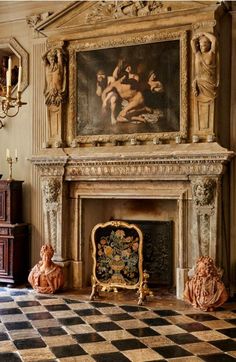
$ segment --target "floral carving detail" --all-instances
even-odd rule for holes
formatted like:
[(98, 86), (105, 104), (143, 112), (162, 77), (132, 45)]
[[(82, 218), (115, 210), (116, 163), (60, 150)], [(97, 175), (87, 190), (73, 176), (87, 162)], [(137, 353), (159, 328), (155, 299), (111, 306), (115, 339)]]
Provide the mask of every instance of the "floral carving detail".
[(43, 180), (43, 184), (42, 188), (44, 201), (46, 205), (49, 204), (53, 203), (58, 202), (58, 199), (61, 187), (60, 181), (56, 179), (48, 179), (44, 181)]
[(196, 183), (193, 186), (193, 193), (194, 203), (198, 206), (205, 206), (210, 205), (213, 203), (215, 194), (216, 182), (215, 180), (209, 178), (206, 178), (202, 179), (198, 179)]

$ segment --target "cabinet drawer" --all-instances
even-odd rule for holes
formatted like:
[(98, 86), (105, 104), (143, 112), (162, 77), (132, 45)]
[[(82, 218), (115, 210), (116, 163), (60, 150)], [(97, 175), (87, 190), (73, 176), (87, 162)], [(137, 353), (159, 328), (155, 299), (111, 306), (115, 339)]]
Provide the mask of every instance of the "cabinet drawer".
[(9, 228), (5, 227), (0, 227), (0, 235), (9, 235)]

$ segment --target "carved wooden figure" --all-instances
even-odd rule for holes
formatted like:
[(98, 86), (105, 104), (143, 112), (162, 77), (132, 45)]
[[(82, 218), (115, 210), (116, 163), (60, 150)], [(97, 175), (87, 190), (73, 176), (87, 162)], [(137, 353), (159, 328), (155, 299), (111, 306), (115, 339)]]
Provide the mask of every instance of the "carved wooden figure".
[(186, 283), (184, 294), (184, 299), (193, 305), (194, 307), (203, 311), (211, 311), (225, 303), (228, 298), (227, 292), (223, 283), (221, 280), (221, 274), (216, 267), (214, 263), (213, 259), (208, 256), (202, 256), (197, 260), (196, 269), (194, 276)]
[(217, 42), (216, 38), (213, 34), (205, 32), (201, 32), (194, 35), (191, 41), (192, 50), (195, 55), (195, 77), (192, 84), (193, 92), (196, 98), (198, 122), (198, 130), (207, 129), (212, 127), (214, 116), (214, 100), (217, 95), (218, 82), (217, 78)]
[(62, 103), (64, 102), (66, 93), (66, 55), (62, 47), (57, 47), (55, 46), (47, 51), (42, 58), (44, 62), (45, 68), (45, 87), (44, 91), (45, 99), (45, 104), (47, 105), (48, 109), (49, 135), (49, 142), (53, 142), (55, 147), (60, 147), (62, 140), (61, 129), (62, 107)]
[(49, 294), (54, 292), (59, 289), (63, 287), (64, 279), (62, 269), (59, 265), (56, 264), (51, 260), (53, 256), (54, 252), (52, 246), (48, 244), (44, 244), (41, 249), (40, 254), (42, 260), (37, 263), (33, 268), (30, 273), (28, 279), (29, 282), (35, 290), (39, 293)]

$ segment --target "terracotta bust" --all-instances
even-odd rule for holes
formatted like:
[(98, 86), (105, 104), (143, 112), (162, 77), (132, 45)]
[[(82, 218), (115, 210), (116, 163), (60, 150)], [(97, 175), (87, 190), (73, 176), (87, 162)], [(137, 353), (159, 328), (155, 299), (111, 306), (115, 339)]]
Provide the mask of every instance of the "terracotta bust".
[(213, 259), (208, 256), (203, 256), (198, 259), (196, 266), (196, 270), (194, 275), (186, 284), (184, 294), (184, 300), (190, 302), (194, 307), (203, 311), (211, 311), (220, 306), (228, 299), (228, 295), (224, 285), (221, 279), (221, 275), (214, 263)]
[(44, 244), (41, 249), (40, 254), (42, 260), (40, 261), (34, 266), (29, 275), (28, 280), (31, 285), (38, 293), (42, 293), (46, 294), (53, 293), (57, 290), (63, 286), (64, 279), (63, 276), (62, 268), (54, 263), (51, 259), (52, 259), (54, 252), (52, 246), (48, 244)]

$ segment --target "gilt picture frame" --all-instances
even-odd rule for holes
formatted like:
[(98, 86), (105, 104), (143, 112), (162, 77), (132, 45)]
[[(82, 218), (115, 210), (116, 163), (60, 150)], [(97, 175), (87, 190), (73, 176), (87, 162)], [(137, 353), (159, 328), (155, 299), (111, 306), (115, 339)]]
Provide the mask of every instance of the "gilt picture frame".
[(174, 139), (178, 136), (185, 138), (187, 134), (187, 35), (186, 31), (164, 31), (137, 36), (128, 36), (118, 39), (86, 42), (78, 41), (72, 41), (69, 46), (70, 57), (69, 88), (75, 90), (70, 92), (70, 113), (74, 122), (71, 126), (74, 140), (82, 144), (98, 142), (103, 143), (129, 142), (133, 138), (143, 143), (157, 139)]

